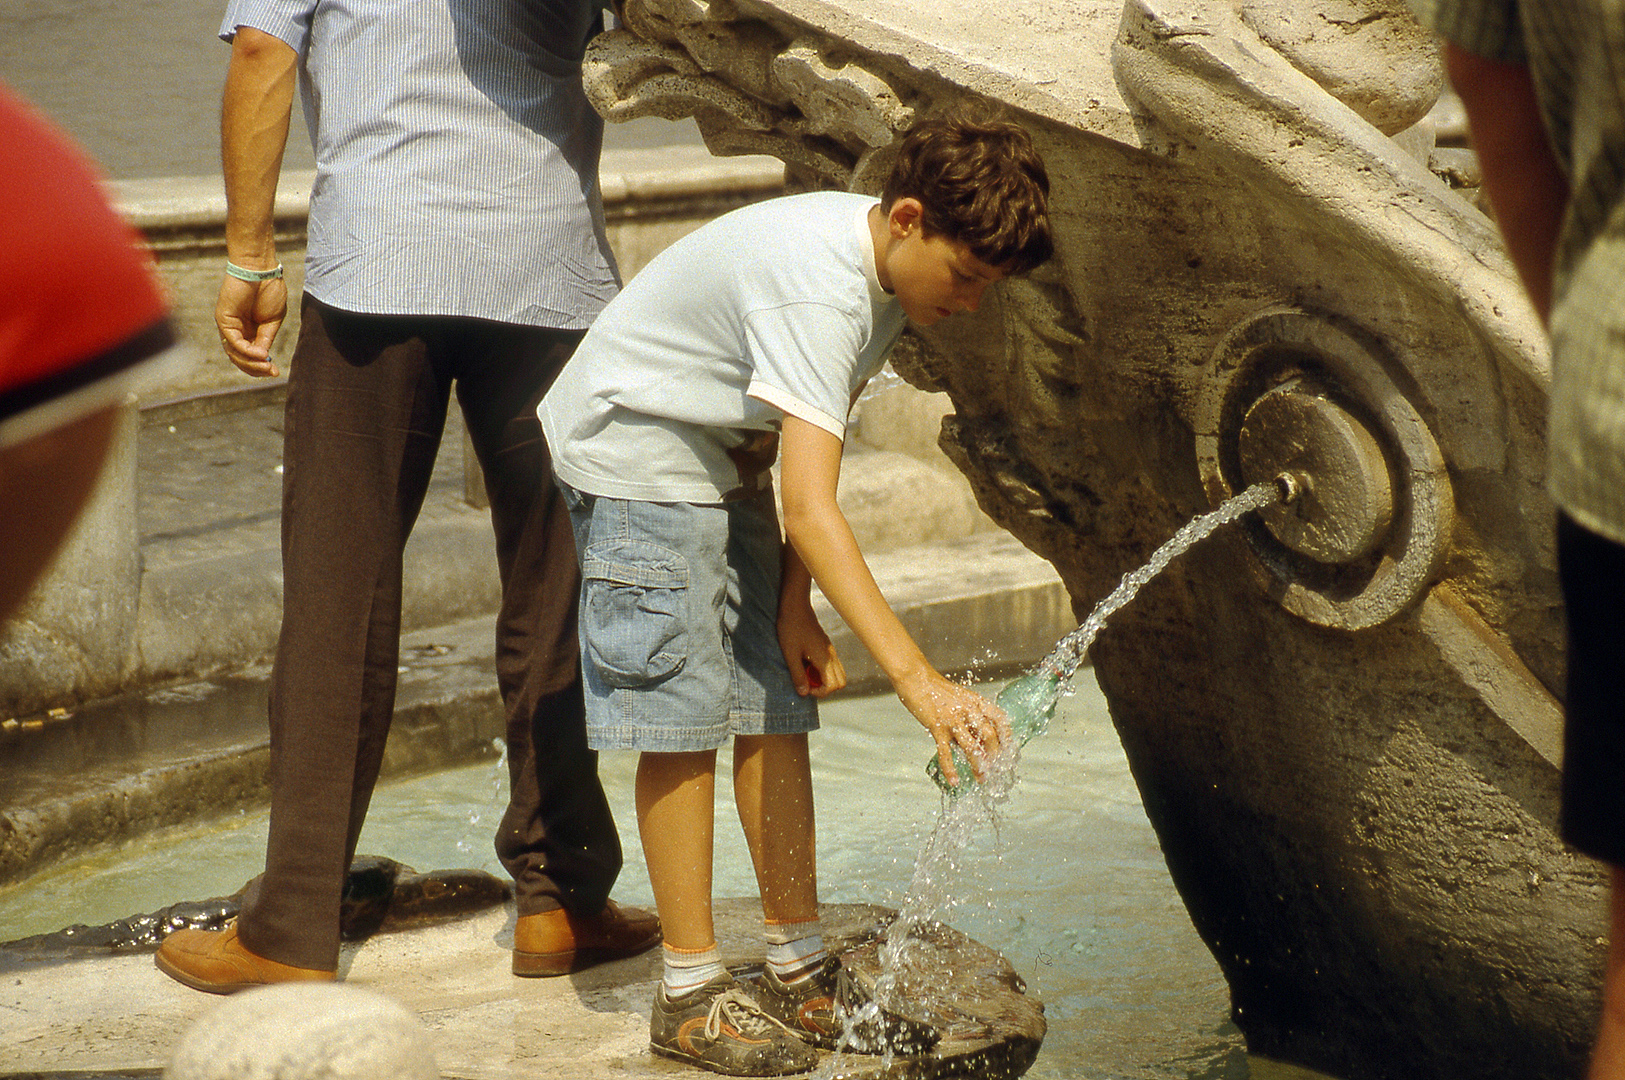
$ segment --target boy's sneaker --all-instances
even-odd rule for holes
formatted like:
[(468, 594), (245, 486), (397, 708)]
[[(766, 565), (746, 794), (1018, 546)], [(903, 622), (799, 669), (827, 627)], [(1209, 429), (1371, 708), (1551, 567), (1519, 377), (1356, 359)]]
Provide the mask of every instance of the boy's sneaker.
[(786, 985), (769, 967), (762, 973), (760, 1000), (764, 1010), (811, 1045), (830, 1050), (840, 1049), (870, 1054), (890, 1053), (912, 1057), (928, 1053), (937, 1043), (940, 1035), (933, 1027), (879, 1008), (870, 992), (837, 957), (830, 955), (812, 975)]
[(723, 1074), (741, 1076), (775, 1076), (809, 1071), (818, 1064), (818, 1054), (783, 1025), (764, 1011), (755, 998), (726, 971), (699, 988), (672, 1001), (668, 996), (663, 982), (658, 986), (650, 1023), (650, 1047), (656, 1053)]

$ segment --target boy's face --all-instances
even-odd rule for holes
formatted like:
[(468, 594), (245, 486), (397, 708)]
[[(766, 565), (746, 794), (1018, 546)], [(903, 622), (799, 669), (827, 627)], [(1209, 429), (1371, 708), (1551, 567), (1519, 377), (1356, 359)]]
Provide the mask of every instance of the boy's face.
[(991, 266), (975, 256), (964, 243), (942, 235), (927, 235), (920, 221), (922, 209), (917, 199), (899, 198), (886, 214), (884, 244), (877, 243), (877, 275), (883, 288), (896, 295), (907, 317), (917, 325), (929, 326), (961, 310), (976, 311), (986, 287), (1006, 276), (1007, 268)]

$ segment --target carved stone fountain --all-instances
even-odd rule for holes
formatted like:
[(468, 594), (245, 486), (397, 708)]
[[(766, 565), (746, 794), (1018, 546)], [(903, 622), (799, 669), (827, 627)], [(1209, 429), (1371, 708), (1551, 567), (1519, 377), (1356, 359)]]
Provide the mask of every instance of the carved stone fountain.
[(1050, 167), (1059, 257), (1027, 279), (1006, 282), (977, 313), (905, 341), (893, 363), (915, 385), (952, 395), (941, 444), (973, 482), (984, 510), (1058, 568), (1082, 613), (1183, 522), (1258, 478), (1292, 472), (1302, 497), (1191, 553), (1114, 619), (1093, 649), (1096, 671), (1178, 888), (1232, 987), (1235, 1017), (1254, 1051), (1357, 1080), (1387, 1076), (1564, 1077), (1577, 1075), (1594, 1021), (1604, 922), (1602, 877), (1555, 838), (1563, 643), (1542, 458), (1548, 359), (1539, 329), (1484, 214), (1446, 181), (1427, 115), (1442, 85), (1430, 38), (1392, 1), (1189, 0), (626, 0), (626, 28), (599, 40), (590, 59), (590, 93), (607, 118), (694, 115), (714, 153), (773, 152), (805, 183), (874, 191), (897, 133), (917, 115), (970, 102), (996, 102), (1030, 127)]

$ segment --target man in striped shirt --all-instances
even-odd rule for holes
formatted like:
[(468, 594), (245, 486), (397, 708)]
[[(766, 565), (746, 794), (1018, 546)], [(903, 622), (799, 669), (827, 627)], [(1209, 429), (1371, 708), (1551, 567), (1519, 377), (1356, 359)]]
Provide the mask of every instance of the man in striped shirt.
[(1553, 371), (1550, 410), (1548, 486), (1559, 509), (1558, 554), (1568, 627), (1562, 833), (1567, 841), (1611, 868), (1612, 914), (1602, 1016), (1589, 1073), (1591, 1080), (1625, 1079), (1625, 5), (1619, 0), (1421, 0), (1418, 13), (1444, 36), (1447, 69), (1466, 107), (1485, 185), (1513, 263), (1552, 337)]
[(503, 594), (495, 661), (506, 714), (511, 797), (496, 848), (516, 884), (515, 974), (554, 975), (652, 947), (660, 940), (655, 917), (608, 901), (622, 851), (585, 736), (574, 618), (578, 579), (568, 516), (555, 487), (534, 407), (594, 316), (618, 288), (605, 234), (596, 172), (603, 128), (580, 87), (580, 57), (600, 18), (598, 0), (472, 0), (454, 5), (393, 0), (231, 0), (220, 33), (233, 44), (222, 113), (222, 152), (228, 201), (227, 264), (215, 315), (227, 357), (250, 376), (277, 375), (270, 348), (287, 310), (272, 208), (296, 80), (316, 154), (299, 337), (291, 362), (284, 454), (284, 616), (271, 687), (272, 807), (265, 874), (250, 888), (233, 928), (171, 934), (156, 958), (161, 969), (194, 988), (223, 993), (265, 982), (333, 979), (338, 960), (340, 891), (380, 766), (395, 695), (404, 543), (427, 491), (453, 383), (489, 492)]

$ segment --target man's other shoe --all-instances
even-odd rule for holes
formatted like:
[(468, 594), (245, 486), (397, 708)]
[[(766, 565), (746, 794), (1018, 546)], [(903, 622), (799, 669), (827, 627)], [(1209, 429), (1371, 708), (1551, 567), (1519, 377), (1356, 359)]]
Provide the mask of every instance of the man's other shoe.
[(155, 956), (156, 966), (166, 974), (189, 987), (211, 993), (226, 994), (261, 985), (302, 981), (334, 981), (336, 972), (296, 967), (258, 956), (242, 945), (238, 938), (237, 926), (234, 921), (223, 931), (183, 929), (172, 932), (161, 944)]
[(663, 981), (657, 988), (650, 1023), (650, 1048), (657, 1054), (723, 1074), (739, 1076), (774, 1076), (807, 1072), (818, 1064), (818, 1053), (763, 1010), (760, 1004), (726, 972), (700, 987), (675, 999), (669, 998)]
[(622, 907), (609, 900), (604, 909), (595, 915), (584, 916), (561, 909), (519, 917), (515, 925), (512, 970), (518, 976), (561, 976), (601, 963), (637, 955), (654, 947), (662, 940), (659, 919), (653, 912), (638, 907)]

